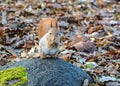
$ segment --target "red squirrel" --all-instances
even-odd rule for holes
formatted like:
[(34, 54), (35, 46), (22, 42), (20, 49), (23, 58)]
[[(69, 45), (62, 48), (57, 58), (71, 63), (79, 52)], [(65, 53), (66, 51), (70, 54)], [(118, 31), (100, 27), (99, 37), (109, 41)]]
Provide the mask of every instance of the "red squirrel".
[(57, 54), (59, 50), (59, 46), (60, 40), (59, 34), (60, 32), (57, 19), (53, 18), (45, 18), (41, 19), (38, 25), (38, 29), (37, 33), (38, 31), (39, 41), (39, 50), (40, 58), (47, 58), (45, 57), (50, 56), (56, 58), (57, 58)]

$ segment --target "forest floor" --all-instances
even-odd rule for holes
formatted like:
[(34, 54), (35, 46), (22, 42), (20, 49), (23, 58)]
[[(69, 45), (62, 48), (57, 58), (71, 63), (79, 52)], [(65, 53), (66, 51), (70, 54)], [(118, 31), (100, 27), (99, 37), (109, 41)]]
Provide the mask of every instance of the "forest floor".
[[(34, 51), (34, 47), (38, 45), (38, 37), (36, 33), (36, 31), (37, 25), (40, 19), (44, 17), (54, 17), (58, 19), (58, 23), (61, 31), (61, 44), (59, 57), (64, 60), (69, 62), (76, 66), (80, 67), (85, 71), (94, 79), (95, 83), (93, 86), (120, 86), (120, 4), (119, 0), (57, 0), (59, 1), (51, 0), (44, 0), (40, 2), (39, 0), (0, 0), (0, 66), (6, 65), (8, 63), (16, 61), (19, 61), (23, 59), (28, 59), (30, 55), (32, 55), (31, 52)], [(33, 52), (33, 56), (36, 56), (35, 52), (34, 54)]]

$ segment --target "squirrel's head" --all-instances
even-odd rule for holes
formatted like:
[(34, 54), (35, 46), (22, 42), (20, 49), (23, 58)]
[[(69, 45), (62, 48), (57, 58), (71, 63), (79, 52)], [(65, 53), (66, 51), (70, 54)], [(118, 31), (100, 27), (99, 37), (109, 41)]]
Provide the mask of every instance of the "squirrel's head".
[(50, 47), (54, 47), (54, 48), (58, 46), (59, 42), (60, 38), (59, 40), (60, 36), (59, 38), (60, 31), (59, 30), (58, 23), (56, 22), (51, 22), (51, 28), (49, 32), (48, 41), (49, 39), (48, 43)]

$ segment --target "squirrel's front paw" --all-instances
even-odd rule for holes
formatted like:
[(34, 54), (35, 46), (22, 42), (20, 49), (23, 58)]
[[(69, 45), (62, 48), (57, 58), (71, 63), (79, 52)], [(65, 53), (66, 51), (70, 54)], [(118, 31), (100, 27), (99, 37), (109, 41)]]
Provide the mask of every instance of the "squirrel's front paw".
[(54, 58), (57, 59), (58, 57), (57, 53), (55, 56), (54, 54)]

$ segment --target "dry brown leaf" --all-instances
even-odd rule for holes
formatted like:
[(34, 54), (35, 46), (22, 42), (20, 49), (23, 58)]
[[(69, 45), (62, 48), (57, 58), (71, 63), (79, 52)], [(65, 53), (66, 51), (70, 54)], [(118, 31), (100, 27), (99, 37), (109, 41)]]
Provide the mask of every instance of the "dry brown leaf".
[(0, 60), (0, 66), (2, 66), (6, 64), (8, 62), (5, 60)]
[(0, 27), (0, 37), (6, 36), (5, 35), (5, 31), (4, 27)]
[(96, 32), (100, 30), (103, 30), (104, 29), (102, 25), (97, 25), (95, 26), (90, 26), (88, 29), (88, 34), (90, 34), (94, 32)]
[(25, 49), (29, 49), (35, 45), (36, 44), (32, 41), (26, 41), (26, 42), (23, 47)]
[(107, 56), (112, 55), (120, 54), (120, 50), (115, 50), (111, 51), (109, 51), (103, 55)]
[(5, 58), (6, 59), (9, 61), (10, 61), (17, 58), (17, 56), (15, 55), (6, 55)]
[(90, 52), (91, 53), (96, 50), (96, 48), (94, 44), (94, 43), (87, 41), (88, 42), (83, 42), (79, 41), (81, 42), (76, 43), (73, 45), (71, 46), (74, 47), (77, 51)]
[(101, 7), (104, 3), (103, 0), (97, 0), (98, 3)]
[(72, 56), (71, 52), (70, 54), (67, 54), (60, 57), (62, 59), (69, 62), (72, 57)]
[(88, 30), (88, 34), (90, 34), (94, 32), (94, 28), (92, 27), (91, 26)]
[(104, 70), (105, 69), (101, 66), (98, 66), (98, 67), (94, 69), (94, 72), (98, 74), (102, 74)]
[(98, 55), (93, 56), (95, 55), (89, 55), (86, 60), (88, 62), (95, 62), (99, 59), (102, 58), (101, 55), (98, 54)]
[[(83, 47), (85, 46), (83, 45), (84, 43), (87, 44), (85, 43), (89, 41), (89, 38), (86, 37), (82, 35), (78, 35), (76, 36), (71, 40), (69, 42), (67, 47), (70, 48), (76, 47), (74, 48), (77, 49), (78, 51), (81, 50), (79, 51), (84, 51)], [(82, 49), (79, 49), (80, 48)]]
[(108, 45), (112, 43), (108, 40), (106, 39), (101, 39), (97, 40), (98, 41), (94, 44), (96, 44), (96, 46), (100, 47), (98, 46), (102, 47), (106, 47), (104, 46)]
[(27, 52), (23, 51), (22, 53), (21, 51), (21, 57), (23, 58), (27, 57)]

